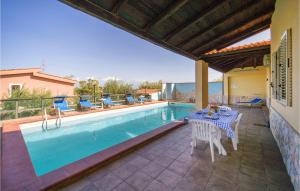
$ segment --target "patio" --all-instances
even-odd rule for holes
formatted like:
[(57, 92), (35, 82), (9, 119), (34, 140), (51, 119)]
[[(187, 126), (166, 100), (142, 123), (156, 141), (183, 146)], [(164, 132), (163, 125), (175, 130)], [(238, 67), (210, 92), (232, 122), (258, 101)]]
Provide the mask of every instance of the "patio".
[(294, 190), (285, 167), (279, 150), (270, 130), (265, 125), (265, 115), (263, 109), (253, 108), (235, 108), (244, 114), (241, 121), (239, 134), (240, 138), (240, 143), (238, 147), (238, 151), (233, 151), (231, 142), (223, 135), (222, 142), (228, 154), (226, 157), (215, 154), (216, 160), (214, 164), (211, 163), (210, 151), (207, 143), (199, 143), (192, 157), (190, 153), (191, 129), (188, 125), (179, 128), (149, 144), (90, 174), (81, 178), (80, 180), (64, 188), (63, 190), (129, 190), (154, 190), (182, 190), (186, 191), (193, 190), (201, 191), (222, 190), (224, 191), (229, 190), (257, 191), (262, 190)]

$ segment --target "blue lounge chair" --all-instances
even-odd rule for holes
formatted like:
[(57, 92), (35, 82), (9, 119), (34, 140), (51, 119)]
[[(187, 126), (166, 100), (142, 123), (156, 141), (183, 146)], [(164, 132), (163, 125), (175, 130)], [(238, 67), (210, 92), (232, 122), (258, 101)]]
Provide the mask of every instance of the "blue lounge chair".
[(258, 98), (255, 98), (249, 101), (244, 102), (242, 101), (243, 102), (238, 102), (238, 104), (243, 104), (253, 106), (258, 105), (262, 105), (264, 101), (263, 100), (263, 99), (256, 97)]
[(73, 111), (75, 110), (71, 108), (68, 105), (68, 103), (66, 99), (65, 101), (66, 96), (58, 96), (53, 98), (58, 99), (53, 101), (55, 102), (53, 104), (55, 109), (56, 109), (62, 112)]
[(126, 100), (128, 104), (133, 104), (138, 102), (138, 100), (134, 99), (132, 95), (133, 94), (127, 94), (126, 96)]
[(113, 100), (111, 99), (109, 94), (104, 94), (103, 97), (103, 104), (106, 106), (112, 106), (119, 105), (119, 103), (111, 101)]
[(96, 105), (91, 103), (90, 100), (86, 99), (90, 97), (91, 96), (80, 96), (80, 100), (79, 103), (82, 109), (84, 108), (95, 109), (99, 107), (99, 106)]

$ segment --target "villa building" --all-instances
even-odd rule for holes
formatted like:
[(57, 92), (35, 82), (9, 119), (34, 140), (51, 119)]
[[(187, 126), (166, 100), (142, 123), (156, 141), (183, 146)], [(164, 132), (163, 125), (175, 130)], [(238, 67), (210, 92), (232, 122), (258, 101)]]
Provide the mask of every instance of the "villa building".
[[(57, 190), (66, 186), (71, 190), (199, 190), (207, 191), (218, 190), (300, 190), (300, 17), (300, 0), (263, 0), (201, 1), (195, 0), (173, 1), (132, 1), (60, 0), (65, 4), (95, 17), (137, 36), (195, 61), (195, 80), (193, 92), (178, 91), (183, 89), (180, 84), (168, 83), (162, 84), (162, 97), (168, 99), (179, 97), (194, 96), (191, 104), (161, 102), (129, 105), (118, 107), (119, 103), (112, 103), (112, 108), (89, 111), (91, 115), (82, 115), (82, 111), (69, 114), (67, 128), (61, 129), (60, 117), (48, 122), (46, 116), (41, 127), (37, 130), (39, 119), (30, 119), (14, 123), (4, 123), (1, 136), (2, 142), (1, 162), (3, 190)], [(0, 70), (1, 96), (7, 97), (15, 89), (37, 87), (50, 90), (53, 95), (72, 95), (75, 81), (42, 73), (40, 69), (22, 69), (18, 70)], [(223, 73), (221, 113), (217, 107), (209, 108), (209, 92), (208, 71), (209, 67)], [(233, 48), (227, 47), (267, 29), (271, 30), (271, 40)], [(232, 105), (244, 97), (260, 97), (266, 100), (266, 108), (247, 107), (229, 107), (222, 104)], [(66, 100), (58, 100), (56, 110), (73, 111), (68, 105)], [(210, 141), (210, 146), (201, 145), (193, 152), (197, 144), (197, 139)], [(58, 130), (54, 133), (47, 133), (47, 125)], [(144, 90), (140, 93), (151, 93)]]
[(1, 99), (10, 97), (11, 92), (17, 89), (25, 88), (31, 91), (35, 89), (35, 90), (46, 91), (50, 91), (52, 96), (62, 95), (66, 95), (71, 96), (75, 94), (73, 93), (75, 82), (77, 81), (57, 76), (47, 74), (42, 72), (40, 68), (27, 68), (24, 69), (0, 70), (0, 82), (1, 86), (0, 93)]
[(147, 94), (151, 96), (151, 99), (157, 101), (161, 99), (161, 90), (157, 89), (138, 89), (136, 93), (139, 94), (143, 94), (147, 95)]

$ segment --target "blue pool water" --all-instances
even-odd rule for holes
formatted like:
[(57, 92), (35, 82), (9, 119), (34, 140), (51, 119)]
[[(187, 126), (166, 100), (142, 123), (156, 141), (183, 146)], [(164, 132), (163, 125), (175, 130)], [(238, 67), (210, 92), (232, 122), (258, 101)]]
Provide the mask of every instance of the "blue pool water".
[(53, 128), (52, 130), (42, 131), (41, 125), (37, 125), (27, 128), (20, 127), (32, 162), (37, 175), (39, 176), (71, 163), (78, 160), (86, 157), (132, 138), (150, 131), (170, 122), (177, 119), (180, 119), (186, 116), (191, 112), (195, 111), (194, 106), (190, 104), (170, 104), (146, 109), (140, 109), (137, 111), (126, 112), (113, 115), (109, 117), (101, 116), (66, 122), (62, 121), (62, 127), (54, 129), (54, 125), (48, 125), (49, 129)]

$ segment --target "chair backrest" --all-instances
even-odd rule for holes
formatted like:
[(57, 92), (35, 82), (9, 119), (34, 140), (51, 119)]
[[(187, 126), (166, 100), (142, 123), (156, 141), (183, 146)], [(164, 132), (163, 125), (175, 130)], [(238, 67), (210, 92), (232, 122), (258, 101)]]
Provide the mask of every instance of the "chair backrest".
[(239, 114), (235, 121), (235, 127), (238, 127), (243, 114), (241, 113), (239, 113)]
[(67, 110), (69, 109), (68, 104), (69, 103), (65, 100), (55, 100), (54, 103), (54, 108), (57, 109), (62, 110), (60, 111)]
[(198, 139), (206, 141), (209, 141), (212, 133), (219, 131), (219, 128), (214, 124), (208, 121), (203, 120), (191, 119), (193, 120), (189, 120), (189, 124), (190, 122), (192, 126), (192, 136), (197, 138)]
[(218, 106), (219, 109), (225, 111), (231, 111), (232, 109), (230, 107), (226, 106), (222, 105), (224, 106)]
[(132, 96), (128, 96), (126, 97), (128, 102), (130, 102), (130, 103), (135, 101)]

